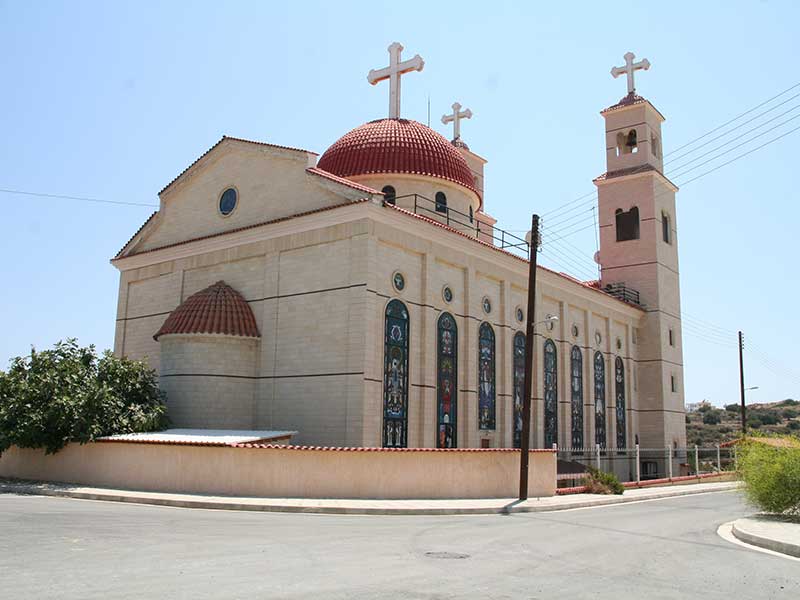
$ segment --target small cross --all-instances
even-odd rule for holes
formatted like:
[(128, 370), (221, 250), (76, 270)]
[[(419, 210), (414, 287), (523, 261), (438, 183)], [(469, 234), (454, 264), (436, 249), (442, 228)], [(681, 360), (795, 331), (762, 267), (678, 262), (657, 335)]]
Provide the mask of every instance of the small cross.
[(650, 68), (650, 64), (648, 60), (644, 59), (636, 63), (633, 62), (635, 56), (632, 52), (628, 52), (624, 56), (626, 63), (624, 67), (613, 67), (611, 71), (612, 76), (616, 79), (619, 75), (626, 74), (627, 76), (627, 85), (629, 94), (635, 92), (634, 77), (634, 72), (638, 70), (647, 70)]
[(470, 109), (468, 109), (461, 111), (462, 106), (457, 101), (452, 105), (453, 113), (451, 114), (442, 116), (441, 120), (444, 125), (453, 122), (454, 136), (453, 141), (460, 139), (460, 119), (469, 119), (472, 117), (472, 113)]
[(390, 56), (390, 62), (389, 66), (378, 70), (372, 69), (368, 74), (367, 80), (370, 84), (375, 85), (379, 82), (388, 79), (390, 84), (389, 118), (400, 118), (400, 101), (401, 97), (400, 90), (400, 79), (403, 74), (413, 71), (422, 71), (424, 66), (424, 61), (418, 54), (409, 60), (401, 62), (400, 58), (403, 47), (400, 43), (394, 42), (388, 48)]

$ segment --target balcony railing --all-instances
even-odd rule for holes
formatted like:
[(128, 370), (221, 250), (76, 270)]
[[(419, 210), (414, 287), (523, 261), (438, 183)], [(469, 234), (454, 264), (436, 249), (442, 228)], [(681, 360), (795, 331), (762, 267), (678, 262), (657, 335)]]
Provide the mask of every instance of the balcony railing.
[(639, 306), (643, 306), (640, 300), (640, 295), (638, 291), (626, 286), (624, 282), (619, 282), (621, 283), (607, 284), (604, 288), (604, 290), (611, 295), (625, 302)]
[(409, 195), (396, 196), (394, 204), (403, 208), (413, 209), (414, 213), (425, 216), (504, 250), (512, 251), (529, 259), (529, 244), (525, 239), (514, 234), (489, 224), (480, 222), (475, 214), (471, 215), (462, 212), (418, 194), (407, 194)]

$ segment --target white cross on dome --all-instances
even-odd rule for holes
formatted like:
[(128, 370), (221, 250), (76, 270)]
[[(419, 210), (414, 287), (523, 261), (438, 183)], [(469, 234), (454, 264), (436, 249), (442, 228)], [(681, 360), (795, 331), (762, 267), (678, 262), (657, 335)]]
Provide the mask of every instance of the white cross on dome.
[(628, 94), (635, 93), (634, 76), (636, 70), (648, 70), (650, 67), (650, 63), (646, 58), (638, 62), (634, 62), (635, 54), (631, 52), (627, 52), (624, 56), (626, 63), (624, 67), (612, 67), (611, 74), (615, 79), (623, 74), (627, 74), (627, 82)]
[(372, 69), (368, 74), (367, 80), (370, 84), (375, 85), (379, 82), (388, 79), (390, 84), (389, 118), (400, 118), (400, 105), (401, 95), (400, 91), (401, 83), (401, 76), (412, 71), (422, 71), (424, 66), (424, 61), (418, 54), (408, 60), (401, 62), (401, 53), (404, 48), (400, 43), (394, 42), (388, 48), (390, 56), (390, 62), (389, 66), (378, 70)]
[(451, 114), (442, 116), (441, 120), (443, 124), (447, 124), (453, 121), (453, 126), (454, 132), (453, 141), (460, 139), (460, 119), (470, 119), (473, 115), (470, 109), (461, 110), (462, 107), (460, 103), (456, 102), (452, 105), (453, 113)]

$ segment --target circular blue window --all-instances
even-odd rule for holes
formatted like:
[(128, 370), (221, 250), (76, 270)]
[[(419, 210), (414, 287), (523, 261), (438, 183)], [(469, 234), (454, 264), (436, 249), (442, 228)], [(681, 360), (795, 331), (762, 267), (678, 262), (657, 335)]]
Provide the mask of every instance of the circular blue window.
[(238, 198), (236, 190), (232, 188), (227, 188), (222, 194), (219, 201), (219, 210), (221, 214), (226, 216), (232, 213), (236, 207)]

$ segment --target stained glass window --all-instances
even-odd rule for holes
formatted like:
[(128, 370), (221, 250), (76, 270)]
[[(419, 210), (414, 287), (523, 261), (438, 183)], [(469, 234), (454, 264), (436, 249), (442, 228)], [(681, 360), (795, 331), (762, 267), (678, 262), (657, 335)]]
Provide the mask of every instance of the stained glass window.
[(454, 318), (448, 313), (443, 313), (438, 320), (437, 378), (437, 424), (437, 448), (457, 448), (457, 327)]
[(408, 376), (408, 355), (409, 315), (406, 306), (398, 300), (393, 300), (387, 305), (385, 319), (385, 348), (384, 393), (383, 447), (407, 447)]
[(544, 447), (549, 448), (558, 443), (558, 427), (557, 406), (558, 402), (557, 379), (557, 359), (555, 343), (548, 338), (544, 343)]
[(514, 337), (513, 344), (513, 444), (515, 448), (521, 447), (521, 437), (523, 426), (523, 409), (524, 387), (525, 365), (525, 345), (526, 343), (525, 334), (521, 332), (517, 332)]
[(625, 377), (623, 360), (618, 356), (615, 361), (615, 387), (616, 409), (616, 426), (617, 448), (626, 448), (626, 415), (625, 382)]
[(573, 448), (583, 448), (583, 370), (582, 354), (579, 346), (573, 346), (571, 352), (571, 363), (570, 367), (571, 379), (571, 443)]
[(496, 426), (495, 366), (495, 337), (492, 327), (487, 323), (482, 323), (479, 329), (479, 366), (478, 370), (479, 374), (478, 406), (479, 412), (478, 418), (480, 430), (494, 430)]
[(605, 401), (605, 362), (602, 353), (598, 351), (594, 357), (594, 389), (595, 411), (595, 443), (600, 445), (604, 449), (606, 445)]

